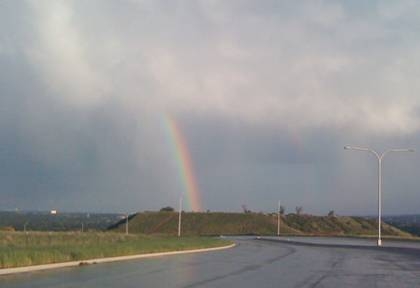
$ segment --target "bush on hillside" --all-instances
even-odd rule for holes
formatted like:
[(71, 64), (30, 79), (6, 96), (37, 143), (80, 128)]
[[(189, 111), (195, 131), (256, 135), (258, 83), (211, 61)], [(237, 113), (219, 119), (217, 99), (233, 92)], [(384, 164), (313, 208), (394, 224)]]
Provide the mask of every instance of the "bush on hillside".
[(174, 212), (175, 210), (174, 208), (170, 206), (167, 206), (162, 208), (161, 207), (160, 212)]

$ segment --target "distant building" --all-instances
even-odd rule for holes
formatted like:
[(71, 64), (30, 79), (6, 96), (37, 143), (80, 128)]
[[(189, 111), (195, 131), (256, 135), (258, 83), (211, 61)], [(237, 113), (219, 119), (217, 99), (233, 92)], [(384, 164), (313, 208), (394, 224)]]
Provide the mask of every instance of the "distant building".
[(52, 215), (56, 215), (57, 214), (57, 210), (51, 210), (50, 213)]

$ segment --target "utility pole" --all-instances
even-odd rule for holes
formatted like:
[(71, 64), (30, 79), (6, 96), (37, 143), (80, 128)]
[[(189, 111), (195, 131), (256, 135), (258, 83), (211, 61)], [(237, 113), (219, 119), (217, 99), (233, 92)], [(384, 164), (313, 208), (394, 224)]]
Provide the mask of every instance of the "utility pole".
[(126, 227), (125, 232), (127, 236), (129, 232), (128, 231), (128, 213), (126, 213), (126, 225), (125, 229)]
[(178, 225), (178, 237), (182, 236), (181, 235), (181, 223), (182, 207), (182, 195), (180, 196), (179, 205), (179, 210)]
[(279, 199), (278, 204), (278, 214), (277, 229), (277, 236), (280, 236), (280, 222), (281, 212), (280, 214), (281, 206), (281, 202)]

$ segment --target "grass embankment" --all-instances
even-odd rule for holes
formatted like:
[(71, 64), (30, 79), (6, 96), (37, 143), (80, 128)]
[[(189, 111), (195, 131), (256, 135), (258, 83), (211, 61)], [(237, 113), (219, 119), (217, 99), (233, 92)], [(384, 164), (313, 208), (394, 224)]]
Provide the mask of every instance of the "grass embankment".
[[(317, 235), (340, 236), (377, 236), (378, 223), (376, 219), (368, 219), (361, 217), (350, 217), (346, 216), (332, 217), (322, 216), (300, 215), (291, 214), (284, 218), (285, 224), (290, 227), (301, 232), (306, 235)], [(403, 237), (412, 237), (412, 235), (386, 223), (382, 223), (382, 232), (384, 236)]]
[(107, 257), (131, 255), (149, 253), (216, 247), (230, 244), (229, 241), (215, 238), (195, 237), (171, 237), (136, 235), (128, 235), (113, 233), (92, 233), (56, 232), (52, 233), (44, 232), (32, 232), (28, 234), (21, 232), (0, 232), (0, 268), (6, 268), (73, 261), (84, 260)]
[[(233, 213), (214, 212), (210, 213), (182, 213), (182, 231), (183, 235), (239, 235), (272, 234), (277, 227), (270, 217), (261, 213)], [(129, 228), (133, 233), (174, 235), (177, 233), (178, 221), (178, 213), (174, 212), (144, 212), (133, 215), (129, 222)], [(125, 228), (125, 222), (121, 221), (114, 229), (119, 232), (123, 232)], [(288, 231), (292, 232), (292, 230), (284, 227)]]
[[(273, 235), (277, 233), (277, 214), (249, 213), (230, 213), (212, 212), (210, 213), (182, 213), (182, 227), (183, 235)], [(288, 214), (281, 217), (281, 226), (280, 230), (283, 235), (313, 235), (336, 236), (356, 236), (377, 235), (377, 221), (373, 219), (368, 219), (360, 217), (336, 217), (305, 215)], [(132, 215), (129, 222), (129, 228), (133, 233), (154, 234), (164, 234), (173, 235), (177, 233), (178, 215), (176, 212), (145, 212)], [(384, 236), (411, 237), (409, 233), (404, 232), (390, 225), (383, 223), (382, 230)], [(115, 231), (124, 231), (125, 227), (125, 222), (123, 221), (114, 227)]]

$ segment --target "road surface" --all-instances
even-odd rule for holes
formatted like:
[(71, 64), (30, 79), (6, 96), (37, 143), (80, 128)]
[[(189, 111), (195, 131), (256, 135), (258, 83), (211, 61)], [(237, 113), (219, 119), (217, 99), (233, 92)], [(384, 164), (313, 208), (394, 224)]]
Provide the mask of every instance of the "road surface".
[(420, 255), (417, 250), (408, 249), (396, 250), (378, 249), (374, 247), (322, 246), (297, 245), (289, 243), (238, 238), (236, 240), (238, 247), (218, 252), (172, 256), (150, 259), (94, 265), (56, 270), (0, 277), (0, 287), (43, 287), (65, 288), (70, 287), (115, 287), (119, 288), (132, 287), (225, 287), (233, 288), (262, 287), (420, 287)]

